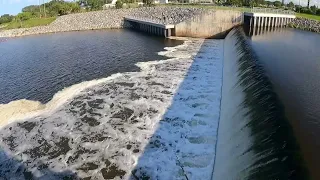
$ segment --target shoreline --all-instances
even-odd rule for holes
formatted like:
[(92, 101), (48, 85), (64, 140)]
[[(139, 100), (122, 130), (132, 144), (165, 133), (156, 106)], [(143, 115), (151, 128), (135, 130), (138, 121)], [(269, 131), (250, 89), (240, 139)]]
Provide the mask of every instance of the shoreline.
[(320, 33), (320, 21), (314, 20), (303, 18), (297, 18), (293, 20), (293, 21), (289, 23), (288, 27), (296, 29), (318, 33)]
[(121, 9), (111, 9), (91, 12), (72, 14), (60, 16), (54, 21), (50, 24), (46, 26), (39, 26), (28, 28), (23, 28), (0, 31), (0, 38), (5, 38), (18, 37), (32, 35), (45, 34), (63, 32), (79, 31), (90, 30), (113, 29), (122, 29), (131, 26), (125, 23), (124, 17), (133, 17), (148, 21), (154, 22), (160, 24), (176, 24), (191, 18), (196, 15), (205, 11), (201, 8), (190, 8), (168, 7), (141, 7), (143, 8)]

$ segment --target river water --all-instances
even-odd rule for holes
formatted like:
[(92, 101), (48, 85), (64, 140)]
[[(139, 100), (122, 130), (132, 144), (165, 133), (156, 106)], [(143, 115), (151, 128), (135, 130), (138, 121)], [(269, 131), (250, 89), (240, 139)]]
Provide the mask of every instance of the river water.
[(24, 98), (41, 101), (43, 104), (32, 101), (15, 101), (4, 105), (0, 103), (0, 179), (115, 179), (181, 179), (185, 179), (186, 173), (190, 179), (209, 179), (212, 175), (221, 96), (223, 53), (223, 40), (210, 40), (177, 38), (184, 41), (170, 41), (133, 32), (121, 30), (77, 32), (26, 37), (10, 40), (1, 45), (1, 85), (1, 101), (6, 102)]
[(125, 30), (102, 30), (98, 31), (72, 32), (45, 35), (31, 36), (9, 39), (0, 43), (0, 104), (5, 104), (11, 101), (22, 99), (35, 100), (44, 103), (48, 102), (54, 94), (66, 87), (85, 81), (106, 77), (114, 73), (135, 71), (140, 70), (134, 64), (138, 62), (165, 59), (156, 53), (160, 51), (165, 47), (178, 45), (182, 43), (181, 41), (166, 40), (162, 38), (148, 36), (143, 34)]
[(251, 38), (254, 49), (266, 70), (266, 72), (273, 84), (276, 91), (285, 107), (286, 114), (293, 126), (295, 133), (300, 145), (308, 167), (311, 172), (313, 179), (320, 179), (320, 173), (318, 170), (320, 159), (320, 142), (318, 138), (320, 134), (320, 110), (319, 112), (320, 102), (320, 53), (319, 49), (320, 45), (320, 35), (305, 31), (290, 29), (282, 29), (271, 32), (265, 32)]

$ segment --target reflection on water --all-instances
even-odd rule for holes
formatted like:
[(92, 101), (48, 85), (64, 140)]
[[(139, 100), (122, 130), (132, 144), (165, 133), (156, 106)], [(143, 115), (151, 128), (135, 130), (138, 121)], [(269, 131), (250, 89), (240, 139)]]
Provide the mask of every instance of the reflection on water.
[(299, 30), (289, 29), (281, 29), (273, 32), (268, 32), (252, 37), (252, 44), (256, 52), (264, 66), (268, 75), (273, 83), (277, 93), (285, 105), (286, 114), (294, 127), (295, 132), (312, 175), (314, 179), (320, 179), (320, 172), (318, 171), (318, 164), (320, 161), (320, 142), (317, 137), (320, 135), (320, 110), (319, 112), (320, 102), (320, 53), (319, 49), (320, 43), (320, 35), (313, 33)]
[(9, 39), (5, 42), (0, 42), (0, 103), (7, 103), (14, 100), (23, 99), (36, 100), (45, 103), (49, 101), (55, 93), (66, 87), (85, 81), (106, 77), (112, 74), (120, 72), (136, 71), (140, 69), (133, 65), (137, 62), (155, 60), (164, 58), (157, 55), (157, 52), (163, 50), (164, 47), (177, 45), (182, 43), (179, 41), (167, 40), (157, 37), (150, 37), (139, 33), (123, 30), (100, 30), (98, 31), (72, 32), (24, 37)]
[(276, 32), (286, 32), (287, 30), (288, 29), (284, 27), (280, 27), (264, 26), (259, 26), (261, 27), (257, 26), (253, 27), (244, 26), (244, 29), (245, 33), (248, 37), (257, 36), (263, 35)]

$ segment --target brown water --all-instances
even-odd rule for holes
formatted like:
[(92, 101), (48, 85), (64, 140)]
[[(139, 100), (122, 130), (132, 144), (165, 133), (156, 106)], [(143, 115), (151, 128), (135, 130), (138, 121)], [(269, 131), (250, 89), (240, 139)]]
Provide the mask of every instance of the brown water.
[(301, 147), (305, 159), (311, 173), (313, 179), (320, 179), (319, 163), (320, 161), (320, 142), (318, 138), (320, 135), (320, 49), (320, 35), (315, 33), (305, 31), (290, 29), (283, 29), (272, 32), (262, 33), (251, 38), (254, 49), (262, 62), (270, 79), (274, 85), (276, 91), (285, 106), (286, 114), (292, 124)]

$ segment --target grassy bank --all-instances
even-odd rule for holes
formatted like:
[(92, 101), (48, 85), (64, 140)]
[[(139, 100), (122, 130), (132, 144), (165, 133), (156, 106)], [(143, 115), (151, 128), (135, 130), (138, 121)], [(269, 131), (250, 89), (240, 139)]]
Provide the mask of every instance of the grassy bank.
[(47, 25), (54, 21), (57, 18), (55, 17), (52, 17), (48, 18), (35, 18), (20, 22), (18, 21), (13, 21), (9, 23), (1, 29), (9, 29), (24, 28), (28, 28), (38, 26), (42, 26)]
[(305, 18), (309, 19), (316, 20), (320, 21), (320, 16), (316, 15), (306, 14), (301, 13), (297, 13), (296, 16), (299, 17)]

